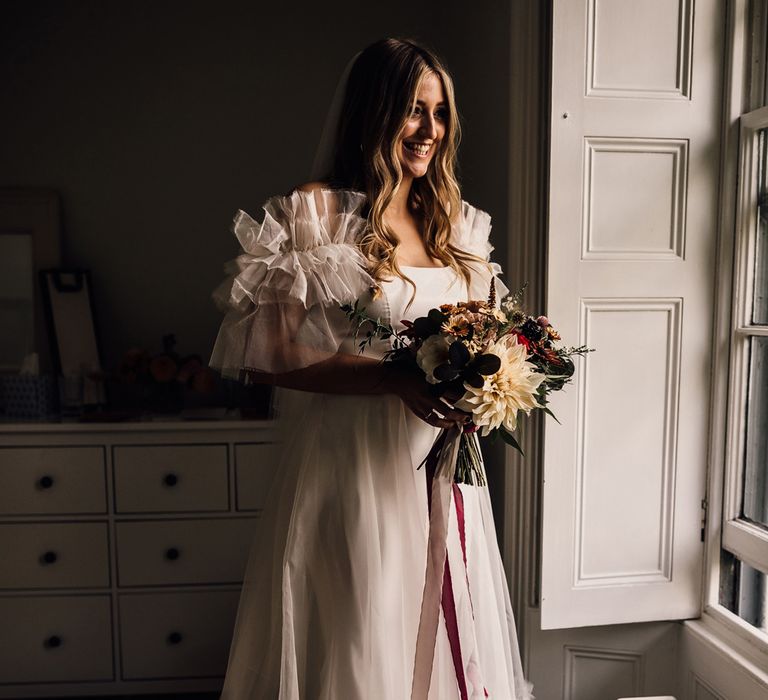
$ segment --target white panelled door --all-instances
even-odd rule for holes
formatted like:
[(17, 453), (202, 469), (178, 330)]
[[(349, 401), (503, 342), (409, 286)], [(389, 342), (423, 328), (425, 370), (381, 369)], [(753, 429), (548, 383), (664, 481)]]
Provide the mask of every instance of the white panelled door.
[(716, 0), (555, 0), (553, 11), (552, 94), (547, 312), (567, 342), (592, 346), (597, 351), (577, 364), (577, 380), (551, 404), (562, 425), (548, 420), (545, 434), (541, 619), (543, 629), (694, 617), (699, 614), (702, 549), (701, 539), (708, 433), (712, 312), (717, 215), (722, 49), (726, 5)]

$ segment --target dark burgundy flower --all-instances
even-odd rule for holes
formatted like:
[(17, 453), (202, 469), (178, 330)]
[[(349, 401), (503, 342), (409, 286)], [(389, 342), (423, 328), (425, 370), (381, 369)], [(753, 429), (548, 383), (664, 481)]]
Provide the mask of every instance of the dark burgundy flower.
[(522, 334), (531, 341), (535, 342), (541, 339), (543, 334), (543, 329), (533, 318), (529, 318), (522, 324), (521, 328)]

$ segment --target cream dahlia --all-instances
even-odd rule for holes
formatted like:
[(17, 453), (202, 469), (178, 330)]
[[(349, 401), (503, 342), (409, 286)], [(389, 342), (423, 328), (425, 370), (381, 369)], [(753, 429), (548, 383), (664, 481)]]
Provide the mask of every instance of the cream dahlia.
[(545, 378), (543, 374), (535, 371), (535, 365), (526, 361), (526, 347), (518, 343), (515, 334), (509, 334), (489, 346), (485, 352), (496, 355), (501, 359), (501, 366), (495, 374), (487, 376), (481, 388), (475, 388), (465, 383), (466, 394), (455, 404), (458, 409), (473, 413), (473, 423), (482, 428), (481, 435), (486, 436), (493, 430), (501, 426), (510, 433), (516, 429), (518, 411), (523, 411), (527, 414), (534, 408), (541, 407), (537, 400), (537, 389)]

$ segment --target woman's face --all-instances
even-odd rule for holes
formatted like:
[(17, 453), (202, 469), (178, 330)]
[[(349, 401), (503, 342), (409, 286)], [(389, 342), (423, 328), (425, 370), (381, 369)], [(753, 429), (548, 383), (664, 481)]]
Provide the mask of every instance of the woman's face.
[(398, 154), (404, 177), (418, 178), (426, 174), (429, 164), (437, 151), (440, 141), (445, 136), (448, 113), (441, 80), (435, 73), (428, 73), (421, 82), (418, 92), (415, 106), (406, 123), (399, 140)]

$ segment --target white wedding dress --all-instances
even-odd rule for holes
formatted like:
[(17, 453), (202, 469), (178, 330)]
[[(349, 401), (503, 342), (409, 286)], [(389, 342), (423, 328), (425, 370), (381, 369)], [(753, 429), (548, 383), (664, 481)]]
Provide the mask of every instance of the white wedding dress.
[[(278, 390), (278, 423), (282, 438), (275, 454), (275, 476), (248, 563), (222, 697), (231, 700), (410, 700), (416, 648), (427, 555), (428, 519), (425, 468), (418, 469), (439, 432), (414, 416), (395, 395), (338, 395)], [(321, 190), (269, 199), (261, 223), (239, 211), (233, 228), (244, 250), (215, 296), (227, 310), (210, 362), (226, 376), (237, 376), (243, 366), (274, 372), (305, 366), (337, 352), (357, 353), (357, 344), (338, 305), (358, 299), (370, 314), (401, 329), (401, 319), (414, 319), (440, 304), (487, 296), (490, 278), (499, 268), (478, 264), (469, 287), (449, 268), (402, 268), (415, 285), (415, 296), (409, 308), (413, 287), (399, 278), (383, 282), (377, 299), (355, 242), (364, 229), (362, 192)], [(448, 545), (467, 699), (531, 700), (531, 688), (523, 677), (513, 615), (497, 542), (487, 487), (463, 486), (466, 566), (459, 537), (456, 510), (449, 517)], [(441, 612), (428, 697), (432, 700), (461, 699), (451, 647)], [(454, 228), (452, 243), (488, 260), (490, 217), (464, 202), (461, 219)], [(367, 352), (379, 357), (388, 346), (378, 341)]]

